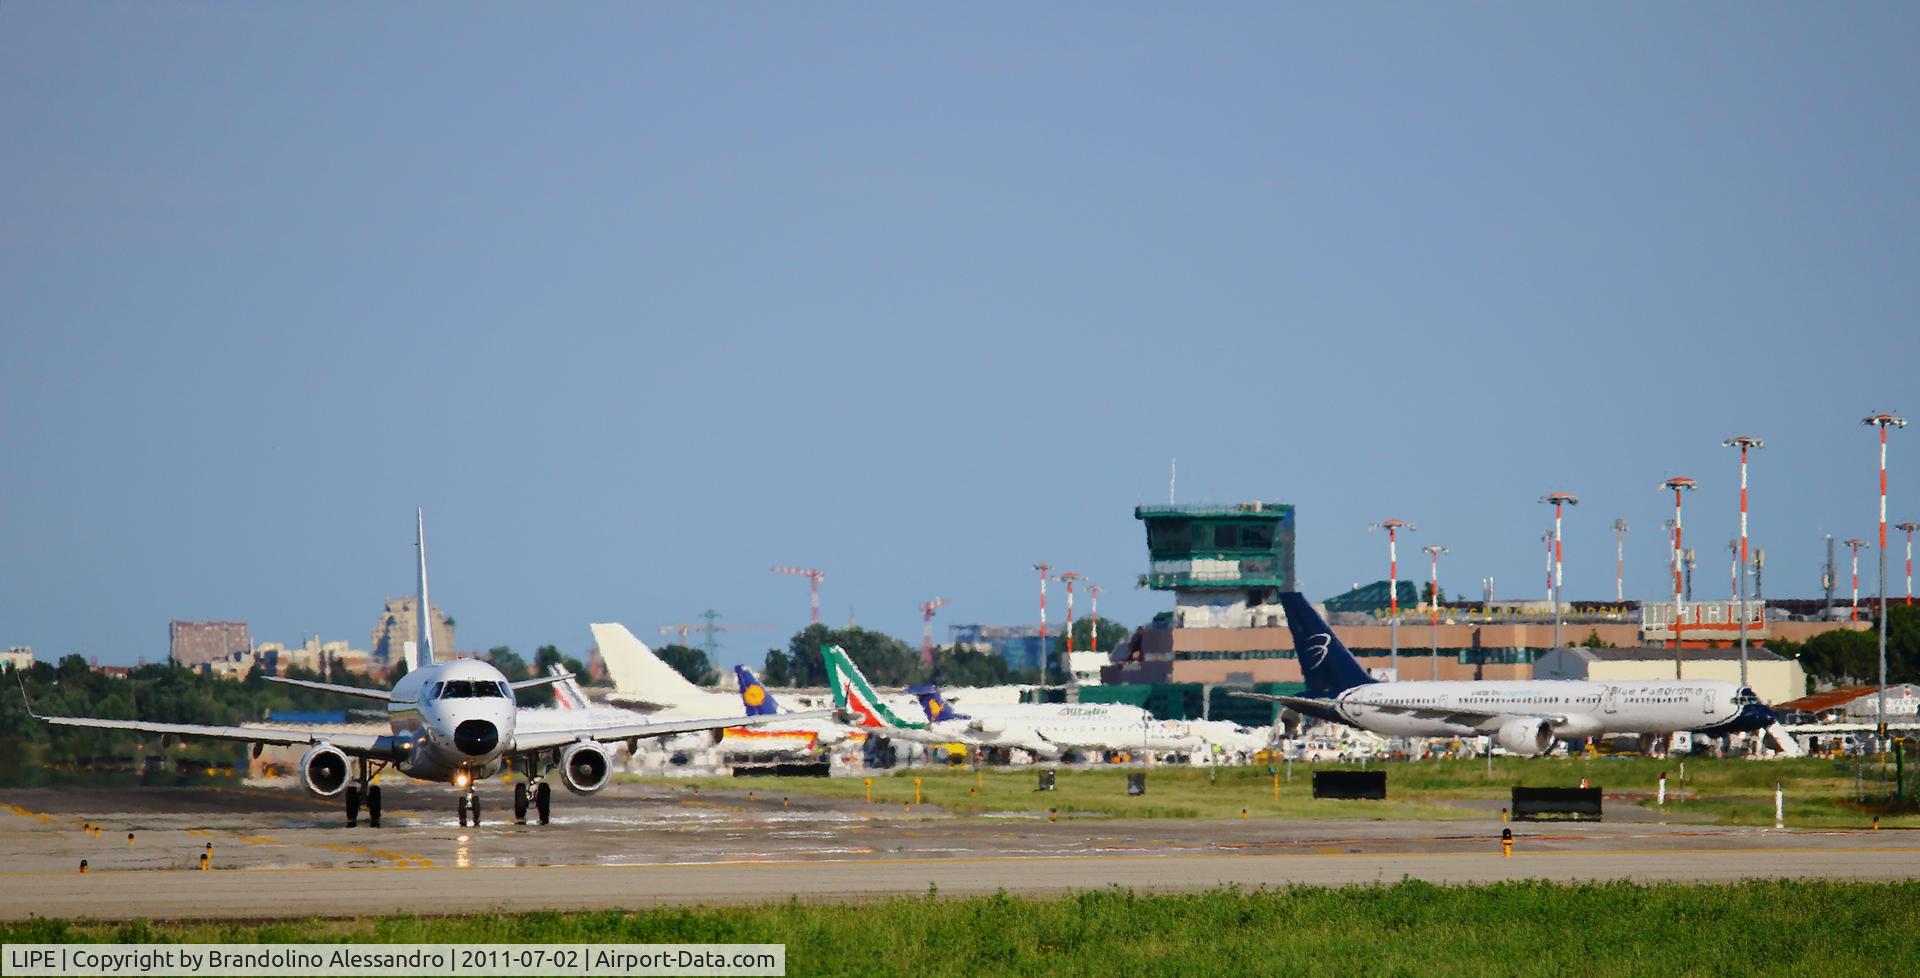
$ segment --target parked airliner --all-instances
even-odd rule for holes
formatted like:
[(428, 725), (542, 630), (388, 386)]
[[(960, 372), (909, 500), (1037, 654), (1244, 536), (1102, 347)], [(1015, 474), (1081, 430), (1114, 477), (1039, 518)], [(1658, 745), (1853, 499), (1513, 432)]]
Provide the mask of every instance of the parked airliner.
[(568, 672), (510, 683), (491, 663), (473, 659), (437, 659), (432, 642), (423, 516), (417, 512), (418, 584), (418, 665), (389, 691), (266, 676), (273, 681), (386, 702), (391, 732), (383, 735), (264, 727), (161, 723), (84, 717), (38, 717), (56, 725), (139, 731), (162, 736), (248, 742), (256, 745), (309, 745), (298, 769), (305, 788), (320, 798), (344, 795), (347, 825), (355, 826), (364, 803), (371, 827), (380, 825), (381, 796), (375, 777), (388, 767), (415, 779), (448, 783), (459, 790), (459, 824), (479, 824), (481, 813), (476, 783), (499, 772), (510, 758), (525, 780), (514, 783), (515, 820), (524, 822), (531, 807), (542, 825), (549, 821), (551, 791), (545, 776), (554, 769), (568, 789), (583, 795), (601, 790), (611, 778), (611, 745), (626, 741), (631, 751), (639, 739), (831, 715), (829, 711), (761, 718), (734, 715), (664, 722), (560, 723), (536, 731), (522, 728), (515, 692), (568, 679)]
[(1494, 681), (1378, 681), (1369, 676), (1311, 604), (1298, 591), (1279, 594), (1308, 691), (1304, 696), (1275, 695), (1236, 691), (1233, 695), (1282, 703), (1308, 716), (1353, 726), (1387, 736), (1428, 737), (1490, 736), (1509, 753), (1532, 756), (1548, 752), (1556, 739), (1619, 734), (1664, 734), (1686, 731), (1713, 736), (1768, 729), (1777, 719), (1749, 687), (1716, 679), (1596, 682), (1571, 680)]

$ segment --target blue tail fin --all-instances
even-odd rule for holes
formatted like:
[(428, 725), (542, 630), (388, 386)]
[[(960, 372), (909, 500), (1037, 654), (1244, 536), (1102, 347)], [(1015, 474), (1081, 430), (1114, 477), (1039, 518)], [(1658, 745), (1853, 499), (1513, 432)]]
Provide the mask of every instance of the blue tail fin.
[(929, 684), (910, 687), (907, 691), (918, 699), (929, 721), (934, 722), (969, 718), (954, 710), (952, 706), (946, 702), (938, 686)]
[(1350, 688), (1374, 682), (1302, 593), (1283, 592), (1279, 595), (1307, 687), (1313, 693), (1336, 694)]
[(771, 715), (779, 712), (779, 707), (773, 696), (760, 682), (751, 670), (743, 665), (736, 665), (735, 670), (741, 697), (746, 708), (746, 715), (751, 716)]

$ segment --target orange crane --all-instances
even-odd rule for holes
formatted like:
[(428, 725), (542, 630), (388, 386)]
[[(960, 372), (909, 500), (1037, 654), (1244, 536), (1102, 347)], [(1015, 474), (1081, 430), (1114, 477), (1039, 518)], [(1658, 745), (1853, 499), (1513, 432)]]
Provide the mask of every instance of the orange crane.
[(922, 649), (923, 665), (931, 667), (933, 660), (932, 623), (935, 611), (951, 602), (942, 596), (920, 604), (920, 609), (923, 615), (923, 645)]
[(819, 588), (826, 575), (823, 570), (790, 566), (775, 566), (771, 568), (771, 573), (799, 576), (808, 578), (810, 590), (811, 624), (820, 624), (820, 607)]

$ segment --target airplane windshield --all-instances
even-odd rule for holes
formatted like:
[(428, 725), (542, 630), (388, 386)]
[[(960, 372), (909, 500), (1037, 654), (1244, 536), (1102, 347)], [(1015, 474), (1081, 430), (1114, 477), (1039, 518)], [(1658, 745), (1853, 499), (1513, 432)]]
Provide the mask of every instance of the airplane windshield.
[(438, 691), (438, 696), (450, 699), (457, 698), (501, 698), (507, 695), (505, 684), (499, 684), (489, 681), (452, 680), (445, 683), (443, 691)]
[(1748, 687), (1742, 687), (1735, 696), (1733, 700), (1733, 705), (1740, 706), (1758, 704), (1760, 701), (1756, 693)]

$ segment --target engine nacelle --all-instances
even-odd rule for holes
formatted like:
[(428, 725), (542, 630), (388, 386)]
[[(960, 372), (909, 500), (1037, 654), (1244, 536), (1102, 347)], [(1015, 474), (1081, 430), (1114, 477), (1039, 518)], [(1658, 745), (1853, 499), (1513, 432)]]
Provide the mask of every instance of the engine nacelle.
[(1496, 738), (1499, 745), (1510, 753), (1525, 756), (1536, 756), (1547, 753), (1553, 742), (1551, 723), (1542, 718), (1519, 718), (1507, 722), (1500, 727)]
[(566, 748), (561, 755), (560, 772), (562, 781), (568, 789), (578, 794), (590, 794), (603, 789), (611, 777), (611, 761), (606, 746), (596, 741), (580, 741)]
[(340, 794), (347, 784), (351, 767), (350, 760), (344, 752), (330, 744), (323, 743), (311, 748), (302, 758), (300, 765), (300, 774), (304, 786), (309, 793), (319, 797), (330, 797)]

